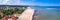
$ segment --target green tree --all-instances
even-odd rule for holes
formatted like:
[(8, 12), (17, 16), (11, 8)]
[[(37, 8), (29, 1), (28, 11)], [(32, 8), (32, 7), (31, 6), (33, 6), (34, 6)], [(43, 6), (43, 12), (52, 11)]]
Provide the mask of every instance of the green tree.
[(6, 10), (2, 9), (0, 9), (0, 10), (3, 14), (3, 17), (2, 17), (1, 16), (0, 14), (0, 18), (2, 18), (5, 16), (8, 15), (13, 15), (16, 11), (18, 14), (22, 14), (24, 11), (25, 10), (26, 10), (27, 7), (24, 7), (25, 9), (21, 9), (15, 8), (15, 10), (11, 9)]

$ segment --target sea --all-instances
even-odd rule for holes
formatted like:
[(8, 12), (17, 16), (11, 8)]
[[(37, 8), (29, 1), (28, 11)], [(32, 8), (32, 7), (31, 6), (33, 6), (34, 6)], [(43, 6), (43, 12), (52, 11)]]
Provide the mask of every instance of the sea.
[(34, 17), (33, 20), (60, 20), (60, 6), (34, 6), (31, 8), (35, 9)]

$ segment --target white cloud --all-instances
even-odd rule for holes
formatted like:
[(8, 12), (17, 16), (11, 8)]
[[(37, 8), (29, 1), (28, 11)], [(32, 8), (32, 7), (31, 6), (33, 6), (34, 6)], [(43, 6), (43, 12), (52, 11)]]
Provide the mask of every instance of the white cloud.
[(0, 0), (0, 4), (2, 5), (7, 4), (7, 2), (10, 0)]
[(0, 0), (0, 5), (36, 5), (32, 2), (26, 2), (19, 0)]
[[(26, 0), (24, 1), (22, 0), (22, 1), (21, 0), (0, 0), (0, 5), (39, 5), (39, 6), (60, 6), (59, 4), (48, 4), (48, 3), (42, 3), (42, 2), (39, 2), (39, 3), (34, 2), (35, 0), (30, 0), (30, 1)], [(26, 2), (25, 2), (26, 1)]]

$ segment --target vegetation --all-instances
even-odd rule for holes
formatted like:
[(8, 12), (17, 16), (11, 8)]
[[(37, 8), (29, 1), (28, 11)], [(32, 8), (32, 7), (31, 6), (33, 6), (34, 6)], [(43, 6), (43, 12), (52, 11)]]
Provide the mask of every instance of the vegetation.
[(5, 16), (8, 15), (13, 15), (16, 11), (18, 14), (22, 14), (22, 12), (27, 8), (25, 7), (24, 6), (25, 9), (20, 9), (16, 8), (13, 10), (14, 9), (3, 10), (5, 9), (0, 9), (0, 10), (3, 14), (3, 17), (2, 17), (1, 16), (0, 14), (0, 18), (2, 18)]

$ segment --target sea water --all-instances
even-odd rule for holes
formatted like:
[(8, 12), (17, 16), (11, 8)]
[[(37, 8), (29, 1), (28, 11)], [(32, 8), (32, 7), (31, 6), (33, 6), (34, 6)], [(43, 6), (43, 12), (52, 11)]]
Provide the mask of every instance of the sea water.
[(57, 7), (53, 8), (43, 8), (39, 7), (41, 8), (37, 7), (34, 7), (35, 10), (36, 8), (34, 15), (34, 20), (60, 20), (60, 8), (55, 8)]

